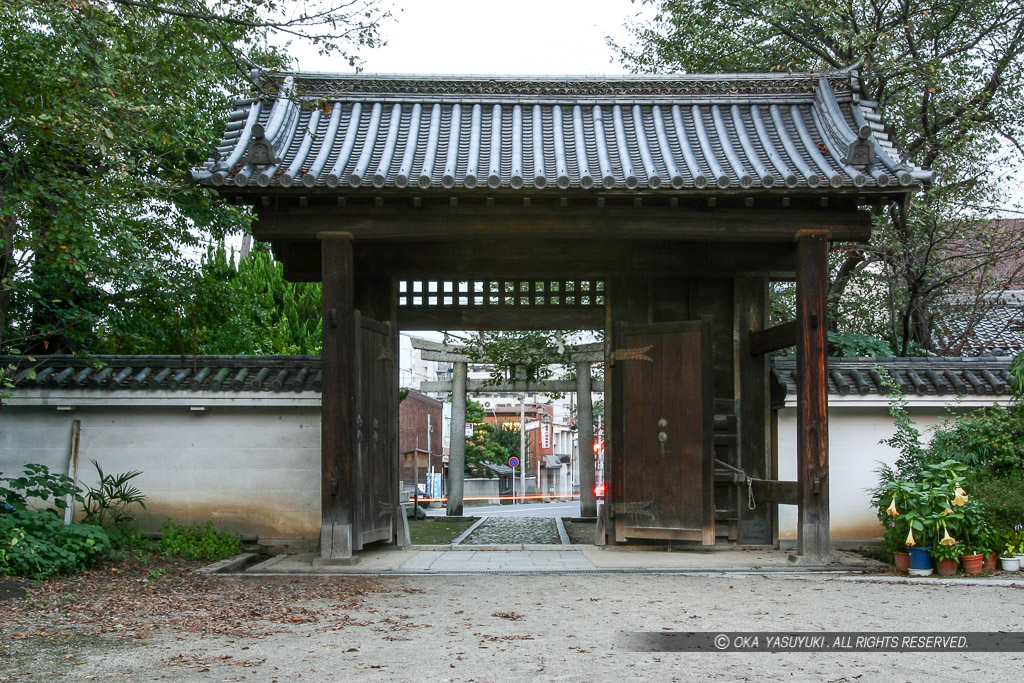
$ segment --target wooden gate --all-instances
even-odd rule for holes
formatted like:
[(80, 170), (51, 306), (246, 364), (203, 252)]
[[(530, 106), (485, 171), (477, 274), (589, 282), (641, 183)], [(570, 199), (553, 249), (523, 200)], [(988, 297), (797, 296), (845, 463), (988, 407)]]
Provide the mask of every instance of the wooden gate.
[(353, 550), (360, 550), (366, 543), (392, 539), (394, 534), (394, 519), (397, 503), (397, 454), (396, 423), (398, 411), (397, 361), (395, 354), (394, 333), (390, 325), (360, 315), (359, 310), (355, 312), (358, 385), (356, 399), (356, 488), (356, 531), (353, 535)]
[(608, 503), (615, 541), (622, 542), (629, 538), (641, 538), (700, 541), (706, 545), (714, 544), (713, 417), (711, 323), (709, 317), (701, 321), (638, 325), (618, 324), (615, 337), (612, 407), (615, 417)]

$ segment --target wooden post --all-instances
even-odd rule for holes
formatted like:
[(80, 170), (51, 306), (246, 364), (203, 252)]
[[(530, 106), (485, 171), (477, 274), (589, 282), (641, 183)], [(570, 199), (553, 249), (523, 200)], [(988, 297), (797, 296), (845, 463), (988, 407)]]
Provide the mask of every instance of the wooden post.
[(593, 449), (594, 440), (592, 395), (591, 390), (591, 362), (586, 362), (576, 362), (577, 390), (578, 460), (580, 488), (580, 517), (597, 517), (597, 507), (594, 489), (595, 483), (595, 455)]
[(797, 363), (797, 445), (799, 500), (798, 543), (797, 555), (789, 559), (802, 563), (825, 563), (830, 559), (830, 539), (828, 457), (828, 409), (826, 337), (827, 261), (830, 234), (826, 231), (799, 231), (797, 235), (798, 264), (796, 290), (796, 309), (798, 326)]
[(321, 244), (322, 286), (322, 369), (323, 373), (321, 419), (321, 496), (322, 521), (319, 564), (347, 564), (359, 560), (352, 556), (358, 483), (355, 479), (357, 454), (353, 430), (357, 386), (356, 351), (356, 335), (353, 304), (353, 258), (351, 234), (340, 232), (325, 232), (317, 234)]
[(466, 392), (467, 362), (455, 362), (453, 369), (451, 432), (449, 455), (449, 485), (447, 503), (447, 515), (452, 516), (463, 516), (464, 477), (465, 459)]

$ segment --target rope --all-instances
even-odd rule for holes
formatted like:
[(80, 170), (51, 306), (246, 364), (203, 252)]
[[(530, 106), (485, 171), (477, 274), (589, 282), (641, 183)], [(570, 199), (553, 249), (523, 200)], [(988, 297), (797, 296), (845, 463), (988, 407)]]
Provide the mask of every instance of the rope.
[(764, 481), (761, 479), (747, 476), (744, 470), (735, 467), (727, 463), (716, 458), (715, 463), (743, 476), (747, 489), (747, 506), (749, 510), (755, 510), (757, 506), (754, 496), (753, 489), (753, 481)]

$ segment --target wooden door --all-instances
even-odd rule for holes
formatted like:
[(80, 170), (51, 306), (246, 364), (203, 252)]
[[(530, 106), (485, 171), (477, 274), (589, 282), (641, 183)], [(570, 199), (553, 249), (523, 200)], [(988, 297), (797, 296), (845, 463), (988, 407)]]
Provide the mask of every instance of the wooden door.
[(638, 325), (620, 324), (616, 329), (613, 378), (617, 433), (614, 443), (609, 504), (616, 541), (637, 538), (701, 541), (705, 545), (714, 544), (713, 419), (711, 324), (708, 317), (701, 321)]
[(356, 400), (356, 457), (357, 527), (353, 537), (354, 550), (359, 550), (367, 543), (392, 539), (394, 534), (394, 519), (397, 503), (397, 473), (396, 469), (397, 447), (394, 437), (393, 423), (397, 420), (397, 399), (398, 393), (394, 335), (391, 325), (362, 316), (356, 310), (357, 352), (356, 365), (359, 377)]

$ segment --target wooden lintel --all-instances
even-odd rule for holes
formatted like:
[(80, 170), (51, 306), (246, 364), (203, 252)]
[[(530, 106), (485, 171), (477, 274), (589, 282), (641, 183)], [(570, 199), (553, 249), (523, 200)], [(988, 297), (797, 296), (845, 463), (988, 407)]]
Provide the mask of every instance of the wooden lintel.
[(799, 505), (799, 497), (798, 482), (793, 481), (755, 480), (751, 481), (755, 500), (759, 503), (772, 503), (788, 505)]
[[(523, 380), (493, 384), (486, 380), (467, 380), (466, 389), (469, 393), (492, 392), (542, 393), (551, 393), (576, 392), (578, 387), (576, 380), (549, 380), (534, 382)], [(451, 381), (425, 381), (420, 384), (419, 390), (423, 392), (450, 392), (454, 389)], [(595, 379), (591, 382), (591, 390), (596, 393), (604, 393), (604, 381)]]
[(749, 348), (751, 356), (757, 356), (797, 345), (799, 328), (796, 321), (792, 321), (762, 330), (750, 332), (750, 341)]
[(356, 239), (394, 240), (415, 239), (455, 240), (476, 237), (548, 237), (596, 239), (631, 238), (742, 242), (792, 242), (799, 231), (828, 228), (836, 241), (862, 241), (870, 237), (871, 213), (864, 210), (793, 209), (781, 214), (777, 209), (718, 208), (713, 212), (662, 207), (647, 209), (566, 205), (553, 207), (459, 206), (453, 202), (447, 206), (424, 207), (414, 212), (404, 207), (385, 206), (368, 211), (362, 206), (335, 207), (297, 206), (276, 210), (269, 207), (260, 211), (252, 227), (255, 238), (263, 240), (311, 237), (324, 230), (342, 230), (352, 232)]

